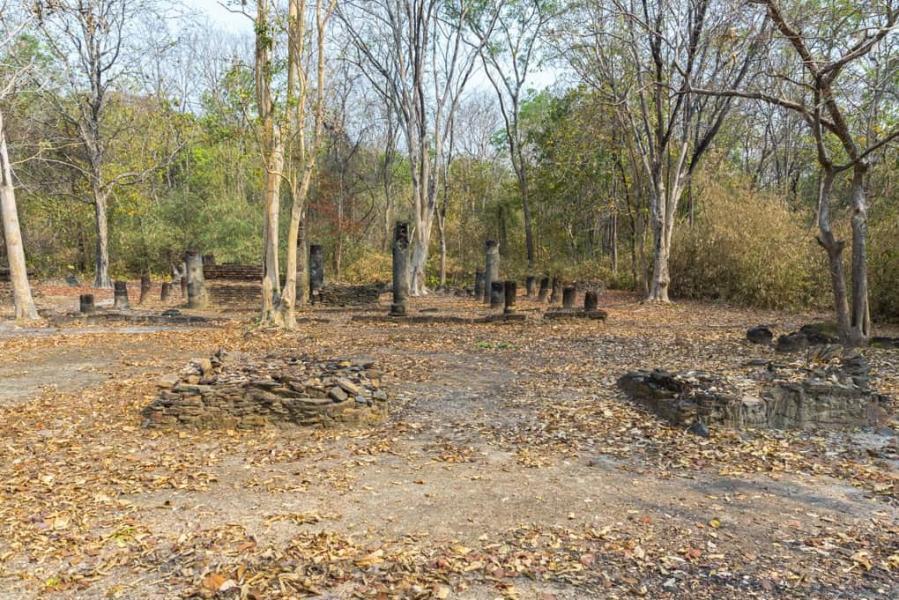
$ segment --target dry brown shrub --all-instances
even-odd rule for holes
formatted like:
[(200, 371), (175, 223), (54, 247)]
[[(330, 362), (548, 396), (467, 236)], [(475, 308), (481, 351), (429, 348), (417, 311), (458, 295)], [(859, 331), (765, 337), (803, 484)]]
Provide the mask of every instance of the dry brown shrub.
[(766, 308), (806, 307), (826, 301), (829, 287), (822, 278), (826, 274), (810, 223), (811, 215), (792, 210), (782, 201), (774, 196), (753, 191), (744, 185), (702, 179), (697, 185), (700, 201), (694, 224), (682, 223), (675, 231), (671, 255), (672, 293), (675, 297), (715, 299)]

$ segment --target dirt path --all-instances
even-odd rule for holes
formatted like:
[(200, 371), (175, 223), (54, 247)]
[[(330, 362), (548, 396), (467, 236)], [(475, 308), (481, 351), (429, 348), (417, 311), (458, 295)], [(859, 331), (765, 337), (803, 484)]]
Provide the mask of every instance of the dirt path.
[[(47, 593), (80, 598), (176, 598), (192, 594), (231, 598), (256, 596), (525, 598), (664, 597), (894, 597), (899, 554), (894, 466), (888, 446), (872, 453), (846, 435), (715, 432), (709, 441), (670, 428), (624, 401), (613, 384), (622, 370), (645, 365), (735, 368), (761, 351), (739, 341), (745, 324), (798, 318), (695, 305), (664, 311), (619, 301), (608, 324), (436, 325), (358, 324), (335, 313), (332, 323), (304, 325), (296, 334), (247, 333), (243, 328), (56, 336), (29, 341), (21, 351), (0, 356), (0, 371), (27, 385), (0, 410), (3, 437), (0, 476), (0, 598), (25, 598)], [(329, 431), (151, 432), (139, 428), (139, 409), (153, 397), (155, 378), (221, 346), (249, 351), (284, 346), (321, 356), (371, 355), (380, 363), (393, 398), (390, 419), (374, 429)], [(469, 304), (433, 299), (427, 304), (446, 311), (478, 311)], [(74, 355), (100, 341), (88, 367), (75, 367)], [(64, 375), (65, 387), (40, 388), (56, 369)], [(895, 387), (897, 373), (884, 371), (878, 383)], [(893, 354), (873, 352), (874, 364), (891, 364)]]

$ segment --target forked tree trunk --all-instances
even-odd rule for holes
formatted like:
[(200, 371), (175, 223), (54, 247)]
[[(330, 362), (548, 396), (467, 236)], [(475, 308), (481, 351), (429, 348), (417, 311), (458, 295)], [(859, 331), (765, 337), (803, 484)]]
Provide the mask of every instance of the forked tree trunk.
[[(316, 166), (324, 119), (325, 70), (325, 30), (333, 5), (326, 10), (322, 0), (315, 0), (316, 39), (315, 48), (317, 54), (316, 69), (317, 95), (314, 106), (314, 128), (311, 140), (307, 144), (304, 126), (308, 93), (305, 76), (302, 72), (302, 49), (306, 36), (305, 3), (295, 0), (289, 2), (288, 49), (288, 110), (292, 111), (286, 120), (288, 130), (297, 136), (291, 156), (290, 175), (292, 203), (287, 243), (285, 286), (275, 317), (275, 323), (292, 330), (296, 325), (295, 310), (298, 300), (298, 274), (303, 282), (299, 292), (299, 302), (305, 299), (306, 259), (305, 229), (307, 200)], [(341, 210), (338, 227), (342, 227), (342, 195), (341, 191)], [(339, 256), (336, 269), (340, 268)]]
[(0, 114), (0, 212), (10, 272), (10, 278), (12, 286), (15, 310), (15, 317), (17, 321), (33, 321), (39, 318), (33, 298), (27, 274), (27, 269), (20, 226), (18, 216), (10, 163), (8, 155), (2, 112)]
[(835, 174), (832, 170), (825, 170), (821, 177), (818, 195), (818, 222), (819, 232), (818, 241), (827, 253), (834, 301), (834, 306), (838, 329), (843, 340), (848, 341), (850, 325), (849, 307), (844, 268), (842, 258), (845, 242), (837, 239), (832, 232), (830, 220), (830, 204)]
[[(294, 195), (287, 240), (286, 266), (285, 283), (278, 310), (278, 324), (288, 329), (296, 328), (295, 308), (297, 304), (298, 294), (298, 258), (300, 254), (305, 255), (305, 240), (301, 246), (300, 236), (301, 226), (304, 220), (306, 211), (306, 198), (311, 180), (311, 171), (303, 175), (303, 179), (298, 189), (294, 191)], [(305, 283), (299, 295), (300, 302), (304, 299)]]
[(866, 345), (871, 335), (871, 326), (867, 278), (867, 211), (864, 185), (865, 165), (860, 165), (855, 168), (851, 185), (852, 219), (852, 253), (851, 264), (852, 284), (851, 303), (846, 278), (843, 256), (845, 241), (836, 239), (831, 229), (830, 210), (833, 184), (836, 173), (825, 168), (819, 187), (818, 209), (819, 243), (827, 253), (834, 301), (834, 308), (840, 337), (848, 346)]

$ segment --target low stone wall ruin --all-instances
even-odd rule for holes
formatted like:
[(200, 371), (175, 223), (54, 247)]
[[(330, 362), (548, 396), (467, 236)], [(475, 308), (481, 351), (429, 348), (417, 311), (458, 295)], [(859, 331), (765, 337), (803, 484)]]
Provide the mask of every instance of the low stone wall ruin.
[[(226, 308), (256, 306), (260, 303), (262, 290), (261, 283), (262, 269), (259, 265), (217, 264), (213, 263), (204, 264), (204, 274), (207, 284), (207, 288), (212, 304)], [(385, 291), (386, 285), (382, 283), (355, 285), (340, 283), (329, 283), (317, 291), (314, 301), (318, 304), (333, 306), (353, 306), (378, 304), (380, 294)]]
[(353, 285), (338, 283), (330, 283), (321, 288), (318, 295), (317, 302), (327, 305), (336, 306), (352, 306), (378, 304), (380, 295), (387, 289), (386, 284), (380, 283)]
[(258, 265), (244, 265), (233, 263), (227, 263), (223, 264), (204, 264), (203, 271), (204, 278), (208, 281), (213, 280), (248, 281), (257, 282), (261, 280), (263, 273), (262, 267)]
[(244, 265), (229, 263), (223, 264), (204, 264), (203, 271), (210, 300), (213, 305), (227, 308), (257, 306), (261, 303), (262, 288), (261, 284), (262, 272), (261, 266), (255, 265)]
[(804, 428), (816, 426), (832, 428), (877, 425), (887, 412), (891, 399), (872, 390), (869, 386), (867, 361), (861, 356), (855, 355), (818, 369), (802, 369), (771, 363), (757, 364), (762, 368), (747, 376), (724, 376), (698, 371), (670, 372), (663, 370), (629, 372), (618, 380), (619, 387), (634, 401), (677, 426), (687, 427), (695, 423), (739, 428), (746, 427), (764, 427), (780, 429)]
[(236, 283), (223, 283), (219, 281), (214, 283), (207, 284), (207, 290), (211, 302), (214, 306), (223, 307), (257, 307), (261, 304), (262, 290), (261, 283), (240, 282)]
[(256, 360), (244, 354), (219, 352), (210, 359), (195, 360), (179, 374), (160, 382), (161, 391), (158, 396), (143, 412), (145, 427), (239, 428), (243, 429), (270, 426), (332, 426), (342, 424), (358, 425), (378, 421), (387, 414), (387, 394), (380, 386), (380, 374), (374, 367), (373, 361), (365, 359), (318, 361), (285, 353), (271, 354)]

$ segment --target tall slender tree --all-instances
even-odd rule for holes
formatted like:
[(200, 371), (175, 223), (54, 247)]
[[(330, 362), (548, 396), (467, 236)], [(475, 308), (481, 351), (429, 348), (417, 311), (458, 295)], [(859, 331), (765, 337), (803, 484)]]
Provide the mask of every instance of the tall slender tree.
[[(589, 0), (570, 19), (574, 42), (565, 49), (570, 63), (585, 81), (605, 96), (615, 118), (628, 136), (634, 150), (628, 154), (638, 163), (634, 167), (647, 181), (653, 239), (653, 265), (647, 300), (668, 303), (670, 279), (669, 262), (673, 233), (681, 199), (697, 167), (710, 148), (733, 104), (729, 98), (710, 99), (690, 93), (692, 88), (704, 82), (714, 82), (731, 87), (738, 85), (752, 72), (750, 68), (760, 45), (761, 24), (752, 22), (742, 22), (729, 4), (720, 0)], [(722, 44), (739, 27), (746, 33), (738, 37), (739, 50)]]
[[(291, 214), (287, 238), (285, 283), (279, 306), (279, 323), (286, 328), (296, 327), (295, 310), (298, 288), (301, 302), (305, 299), (307, 270), (304, 262), (300, 270), (303, 276), (298, 278), (298, 252), (305, 262), (305, 242), (299, 238), (306, 214), (307, 202), (320, 151), (325, 114), (326, 70), (326, 34), (337, 0), (315, 0), (312, 12), (313, 28), (307, 26), (307, 0), (290, 0), (288, 20), (288, 126), (292, 136), (289, 140), (290, 159), (287, 178), (292, 201)], [(313, 88), (304, 66), (315, 62), (315, 84)], [(307, 28), (314, 31), (314, 44), (307, 44)]]
[[(277, 116), (278, 106), (274, 98), (273, 83), (275, 64), (273, 55), (276, 35), (274, 19), (270, 0), (257, 0), (254, 23), (255, 33), (255, 87), (264, 182), (263, 193), (263, 262), (261, 324), (273, 324), (279, 319), (276, 313), (276, 298), (280, 293), (279, 255), (278, 249), (280, 202), (280, 191), (284, 158), (282, 127), (285, 123)], [(293, 98), (287, 97), (284, 104), (289, 106)]]
[(41, 0), (35, 4), (38, 30), (62, 73), (51, 85), (42, 86), (47, 100), (58, 118), (74, 132), (74, 144), (61, 141), (58, 152), (49, 160), (71, 169), (86, 182), (87, 195), (94, 208), (96, 241), (95, 260), (95, 287), (111, 288), (109, 249), (109, 204), (117, 188), (140, 181), (167, 161), (161, 159), (149, 168), (138, 171), (113, 172), (109, 167), (111, 146), (118, 140), (126, 140), (138, 135), (131, 122), (123, 121), (110, 122), (109, 103), (116, 93), (127, 94), (143, 60), (140, 36), (134, 35), (134, 25), (143, 20), (161, 21), (162, 17), (151, 0)]
[(473, 28), (476, 33), (484, 70), (496, 94), (505, 132), (505, 136), (511, 163), (516, 176), (522, 207), (527, 262), (529, 269), (533, 269), (535, 261), (535, 248), (528, 178), (528, 166), (525, 154), (525, 133), (521, 125), (521, 110), (527, 91), (526, 87), (539, 55), (539, 49), (545, 30), (560, 9), (559, 3), (555, 0), (508, 0), (501, 6), (495, 26), (491, 23), (483, 24), (473, 19)]
[[(480, 47), (466, 44), (467, 27), (474, 11), (485, 10), (484, 4), (470, 0), (372, 0), (363, 2), (351, 0), (341, 4), (338, 14), (359, 55), (357, 62), (375, 89), (390, 103), (402, 131), (411, 167), (413, 232), (410, 285), (413, 296), (427, 293), (426, 272), (432, 231), (438, 207), (440, 180), (453, 118), (478, 59)], [(496, 2), (485, 6), (493, 16), (483, 20), (488, 24), (482, 29), (489, 35), (496, 21), (496, 15), (503, 2)]]
[[(5, 244), (14, 301), (15, 317), (17, 321), (34, 321), (39, 318), (28, 278), (27, 267), (21, 230), (19, 222), (11, 163), (9, 156), (6, 138), (6, 126), (0, 105), (0, 217)], [(6, 64), (4, 59), (12, 50), (20, 33), (30, 24), (31, 18), (27, 17), (18, 23), (10, 22), (7, 11), (12, 7), (11, 2), (0, 2), (0, 78), (0, 102), (15, 89), (16, 84), (31, 65)], [(20, 14), (28, 14), (24, 11)]]

